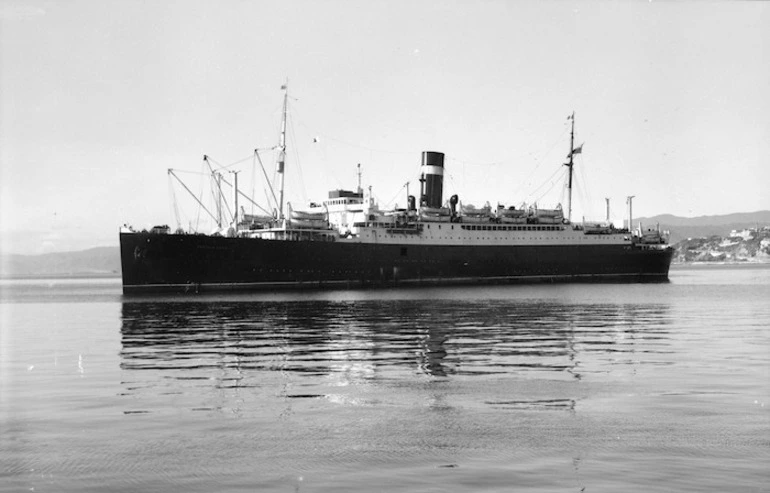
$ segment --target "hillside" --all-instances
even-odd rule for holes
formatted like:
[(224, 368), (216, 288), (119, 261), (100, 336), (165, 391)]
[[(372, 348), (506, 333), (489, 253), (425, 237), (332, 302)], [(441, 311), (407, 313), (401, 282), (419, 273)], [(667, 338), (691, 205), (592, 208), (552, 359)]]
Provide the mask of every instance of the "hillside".
[(691, 238), (705, 238), (713, 236), (728, 236), (733, 229), (738, 231), (770, 225), (770, 211), (759, 211), (748, 213), (738, 213), (714, 216), (702, 216), (691, 218), (681, 217), (667, 214), (644, 218), (634, 219), (635, 227), (639, 222), (648, 227), (659, 223), (662, 230), (667, 230), (671, 232), (670, 240), (672, 244)]
[(119, 247), (99, 247), (81, 251), (69, 252), (60, 252), (37, 255), (4, 255), (0, 261), (0, 278), (53, 277), (76, 276), (119, 276), (121, 271)]
[(675, 263), (694, 262), (747, 262), (770, 263), (770, 226), (758, 229), (754, 228), (745, 230), (741, 230), (727, 236), (714, 235), (709, 237), (691, 238), (675, 243), (676, 253), (674, 259)]

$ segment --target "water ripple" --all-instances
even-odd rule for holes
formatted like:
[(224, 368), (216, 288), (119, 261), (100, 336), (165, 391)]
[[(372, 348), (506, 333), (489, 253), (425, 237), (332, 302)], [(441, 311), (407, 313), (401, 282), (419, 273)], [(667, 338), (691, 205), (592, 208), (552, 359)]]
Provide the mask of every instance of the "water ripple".
[[(398, 300), (257, 302), (124, 302), (122, 306), (121, 368), (126, 372), (126, 392), (145, 388), (138, 373), (144, 371), (160, 372), (177, 381), (186, 381), (191, 385), (223, 389), (259, 385), (259, 379), (284, 378), (287, 374), (316, 380), (332, 378), (337, 386), (366, 380), (381, 381), (411, 374), (431, 378), (479, 378), (510, 374), (550, 373), (556, 379), (582, 378), (584, 373), (599, 373), (614, 365), (664, 364), (671, 322), (667, 304), (571, 304), (520, 300), (420, 301)], [(163, 379), (151, 377), (147, 380), (156, 384)]]

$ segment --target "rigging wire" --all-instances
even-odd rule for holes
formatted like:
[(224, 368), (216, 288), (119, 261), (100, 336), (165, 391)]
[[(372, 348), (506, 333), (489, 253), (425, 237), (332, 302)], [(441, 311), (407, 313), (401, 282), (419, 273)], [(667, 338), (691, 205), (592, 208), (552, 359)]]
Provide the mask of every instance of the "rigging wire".
[[(197, 213), (195, 227), (195, 231), (197, 232), (200, 224), (201, 208), (202, 207), (198, 207), (197, 209)], [(201, 183), (201, 187), (199, 195), (199, 201), (201, 201), (202, 202), (204, 190), (204, 183), (202, 179), (200, 182)], [(203, 162), (200, 167), (203, 168)]]
[[(256, 198), (256, 151), (252, 156), (251, 179), (251, 196)], [(252, 204), (250, 210), (250, 214), (254, 215), (254, 204)]]
[[(168, 173), (173, 176), (188, 193), (197, 201), (201, 208), (205, 210), (211, 217), (214, 217), (212, 213), (207, 209), (201, 200), (197, 198), (187, 185), (186, 186), (182, 180), (174, 174), (172, 170), (169, 170)], [(202, 191), (201, 196), (202, 198)]]
[(278, 206), (278, 199), (276, 198), (274, 189), (271, 182), (269, 180), (263, 163), (259, 154), (259, 149), (255, 149), (255, 156), (259, 163), (265, 179), (266, 188), (263, 189), (267, 200), (266, 201), (269, 208), (271, 204), (270, 197), (267, 192), (269, 187), (273, 200), (274, 205), (276, 210)]
[(592, 195), (590, 190), (586, 184), (592, 183), (587, 180), (587, 172), (586, 168), (583, 164), (583, 161), (581, 157), (579, 171), (583, 189), (584, 198), (582, 203), (584, 210), (592, 215), (594, 214), (594, 204)]
[(530, 180), (549, 155), (553, 152), (556, 147), (562, 140), (564, 136), (567, 132), (567, 127), (564, 127), (563, 131), (555, 140), (548, 151), (544, 153), (540, 159), (533, 155), (536, 164), (527, 177), (519, 183), (518, 189), (514, 192), (518, 193), (522, 186)]
[(213, 158), (211, 156), (207, 156), (209, 161), (211, 161), (215, 164), (217, 165), (216, 171), (217, 170), (223, 170), (242, 163), (252, 159), (251, 155), (247, 157), (236, 161), (232, 163), (227, 165), (223, 165), (218, 162)]
[[(297, 164), (297, 168), (298, 172), (297, 174), (303, 201), (304, 203), (308, 203), (307, 194), (304, 182), (303, 173), (298, 150), (296, 144), (292, 149)], [(287, 115), (287, 120), (291, 139), (294, 143), (298, 142), (294, 128), (293, 118), (289, 119)], [(293, 104), (291, 108), (292, 112), (294, 109)]]
[(536, 188), (529, 194), (524, 197), (529, 200), (532, 197), (543, 187), (550, 183), (551, 187), (543, 194), (536, 200), (538, 200), (546, 194), (552, 189), (556, 182), (552, 181), (558, 173), (562, 172), (561, 164), (541, 185)]
[[(404, 154), (406, 153), (395, 151), (389, 151), (379, 150), (356, 144), (345, 141), (321, 132), (315, 131), (303, 122), (295, 106), (292, 106), (292, 121), (297, 123), (297, 126), (306, 130), (309, 134), (314, 135), (314, 144), (318, 144), (320, 148), (320, 153), (322, 154), (321, 161), (325, 166), (324, 170), (327, 175), (330, 175), (337, 187), (341, 189), (345, 189), (344, 180), (341, 180), (332, 167), (328, 165), (328, 159), (326, 143), (327, 140), (333, 142), (369, 151), (369, 163), (374, 162), (372, 152), (380, 152), (390, 154)], [(294, 132), (296, 131), (292, 123), (292, 131), (295, 142), (297, 142)]]
[[(221, 182), (232, 188), (232, 184), (223, 177), (220, 171), (238, 165), (252, 158), (252, 169), (255, 170), (257, 158), (261, 161), (258, 155), (240, 159), (227, 165), (223, 165), (209, 156), (205, 156), (201, 164), (201, 171), (197, 171), (172, 168), (168, 170), (178, 174), (187, 174), (207, 177), (207, 180), (199, 180), (200, 186), (200, 191), (197, 197), (191, 192), (191, 196), (199, 202), (196, 209), (195, 224), (190, 221), (189, 229), (196, 232), (202, 225), (201, 209), (206, 207), (202, 205), (207, 189), (211, 192), (211, 199), (216, 206), (219, 218), (225, 212), (232, 217), (233, 213), (221, 187)], [(180, 210), (179, 199), (172, 181), (169, 177), (170, 194), (175, 217), (177, 224), (181, 229), (183, 219)], [(246, 198), (251, 204), (252, 214), (255, 207), (269, 215), (274, 214), (263, 208), (239, 189), (239, 196)], [(256, 172), (252, 171), (252, 196), (254, 196), (256, 184)], [(277, 146), (255, 149), (255, 151), (275, 150)], [(217, 182), (217, 176), (221, 176), (219, 184)], [(266, 195), (269, 204), (269, 196), (265, 190)], [(222, 202), (226, 205), (223, 211)], [(217, 222), (222, 220), (214, 218)], [(180, 179), (175, 175), (176, 180)]]
[(175, 173), (177, 174), (181, 173), (188, 174), (192, 174), (202, 176), (210, 176), (211, 172), (198, 172), (194, 171), (175, 168), (168, 168), (171, 170)]
[(391, 204), (395, 202), (402, 191), (406, 188), (407, 184), (408, 183), (404, 183), (399, 189), (393, 197), (389, 202), (385, 203), (384, 208), (388, 208)]
[(218, 227), (221, 220), (221, 190), (222, 189), (218, 190), (217, 183), (217, 175), (212, 171), (209, 176), (209, 183), (211, 191), (213, 203), (215, 204), (217, 212), (217, 217)]
[(458, 193), (456, 184), (454, 180), (453, 174), (447, 172), (445, 176), (449, 179), (449, 184), (453, 193), (459, 196), (459, 193)]
[(532, 202), (536, 203), (538, 202), (542, 199), (555, 187), (558, 182), (558, 180), (553, 180), (550, 187)]
[(292, 108), (292, 113), (298, 125), (308, 130), (311, 135), (316, 135), (335, 142), (351, 147), (362, 149), (367, 151), (388, 154), (403, 154), (401, 155), (413, 154), (422, 151), (404, 150), (380, 149), (371, 147), (360, 144), (350, 142), (325, 133), (316, 131), (309, 126), (305, 124), (301, 118), (299, 113), (293, 105)]
[(590, 193), (589, 193), (585, 183), (585, 180), (581, 178), (577, 183), (576, 187), (578, 198), (580, 202), (583, 213), (583, 218), (588, 217), (590, 221), (596, 219), (595, 212), (593, 205), (590, 199)]
[[(534, 158), (535, 164), (525, 180), (521, 181), (519, 187), (514, 193), (518, 192), (526, 182), (530, 180), (562, 140), (564, 136), (569, 130), (569, 126), (564, 126), (563, 130), (546, 152), (539, 157), (528, 152), (522, 153), (516, 156), (490, 162), (480, 163), (448, 156), (446, 161), (457, 163), (463, 166), (493, 167), (500, 166), (510, 163), (522, 156), (529, 154)], [(369, 151), (371, 160), (373, 161), (372, 153), (408, 155), (422, 152), (418, 150), (400, 150), (375, 148), (359, 143), (352, 142), (321, 132), (315, 131), (305, 123), (296, 107), (292, 106), (292, 120), (290, 128), (294, 138), (295, 136), (295, 129), (293, 121), (297, 121), (297, 126), (304, 128), (313, 135), (323, 137), (324, 141), (328, 140), (340, 144)], [(559, 171), (558, 169), (533, 192), (528, 193), (529, 198), (544, 186), (551, 184), (546, 193), (552, 190), (555, 184), (550, 181)], [(451, 175), (448, 175), (455, 193), (456, 187)], [(418, 164), (418, 177), (421, 164)], [(400, 188), (396, 195), (401, 192)], [(325, 147), (323, 151), (325, 157)], [(303, 183), (303, 192), (305, 192)]]

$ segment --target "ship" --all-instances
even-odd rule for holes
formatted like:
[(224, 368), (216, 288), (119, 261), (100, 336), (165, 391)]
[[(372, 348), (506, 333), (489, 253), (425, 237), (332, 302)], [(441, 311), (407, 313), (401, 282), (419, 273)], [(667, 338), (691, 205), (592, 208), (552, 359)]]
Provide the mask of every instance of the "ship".
[(232, 197), (213, 214), (198, 200), (199, 204), (221, 227), (205, 234), (162, 225), (139, 231), (125, 224), (119, 232), (123, 293), (127, 295), (164, 292), (195, 293), (236, 290), (319, 289), (351, 289), (373, 287), (552, 282), (666, 282), (674, 250), (668, 243), (668, 234), (658, 227), (633, 229), (630, 196), (628, 227), (616, 227), (609, 221), (609, 204), (606, 222), (572, 222), (572, 189), (574, 156), (582, 152), (582, 146), (575, 147), (575, 117), (572, 113), (569, 151), (565, 163), (558, 163), (567, 167), (567, 208), (547, 209), (529, 206), (486, 205), (480, 208), (464, 205), (457, 195), (444, 198), (445, 153), (425, 150), (421, 156), (419, 197), (407, 193), (406, 208), (381, 209), (370, 192), (362, 189), (360, 163), (356, 190), (337, 189), (330, 191), (326, 200), (297, 209), (284, 201), (288, 88), (283, 85), (284, 94), (276, 170), (279, 184), (269, 186), (276, 207), (261, 214), (246, 214), (238, 199), (254, 201), (239, 190), (237, 172), (227, 182), (222, 172), (210, 167), (219, 187), (224, 180), (232, 188)]

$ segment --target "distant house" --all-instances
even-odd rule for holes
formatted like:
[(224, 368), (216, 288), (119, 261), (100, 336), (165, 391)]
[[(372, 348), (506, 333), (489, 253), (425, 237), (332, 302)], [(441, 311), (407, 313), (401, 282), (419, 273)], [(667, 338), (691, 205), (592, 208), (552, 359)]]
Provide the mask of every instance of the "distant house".
[(751, 239), (757, 235), (757, 228), (749, 228), (751, 229), (736, 230), (732, 230), (729, 236), (731, 238), (742, 238), (745, 242)]

